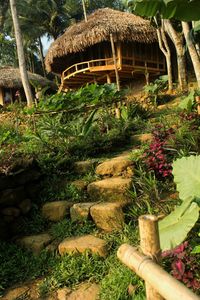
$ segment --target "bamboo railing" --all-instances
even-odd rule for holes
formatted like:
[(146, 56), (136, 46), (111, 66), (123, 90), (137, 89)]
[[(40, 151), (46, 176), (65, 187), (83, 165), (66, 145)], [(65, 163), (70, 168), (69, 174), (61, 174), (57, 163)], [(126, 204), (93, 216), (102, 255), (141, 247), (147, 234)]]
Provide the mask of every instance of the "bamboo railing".
[(117, 253), (119, 260), (132, 270), (144, 280), (145, 280), (146, 294), (146, 300), (160, 300), (164, 299), (169, 300), (199, 300), (200, 298), (191, 291), (180, 282), (173, 277), (169, 274), (159, 265), (161, 252), (160, 247), (158, 228), (158, 219), (157, 217), (149, 215), (139, 217), (140, 241), (141, 239), (140, 246), (141, 251), (138, 251), (138, 249), (126, 244), (121, 245)]

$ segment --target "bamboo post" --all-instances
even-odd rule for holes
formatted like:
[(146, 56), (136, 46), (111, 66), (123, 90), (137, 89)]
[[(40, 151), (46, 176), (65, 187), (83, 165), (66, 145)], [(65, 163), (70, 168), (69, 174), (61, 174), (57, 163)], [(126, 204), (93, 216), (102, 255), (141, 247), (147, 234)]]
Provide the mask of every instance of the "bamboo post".
[[(158, 225), (158, 219), (156, 216), (150, 215), (142, 215), (144, 216), (139, 217), (139, 223), (140, 243), (140, 247), (144, 255), (149, 256), (151, 257), (153, 261), (159, 263), (161, 258), (161, 253), (159, 236)], [(145, 282), (146, 294), (146, 299), (149, 300), (163, 300), (163, 296), (162, 298), (155, 289), (147, 282)]]
[[(136, 250), (137, 249), (127, 244), (122, 244), (118, 250), (117, 255), (121, 262), (123, 263), (151, 285), (151, 286), (155, 288), (162, 297), (167, 300), (199, 300), (199, 297), (190, 290), (180, 282), (173, 277), (164, 270), (156, 263), (149, 257), (145, 256)], [(156, 300), (156, 298), (153, 299)]]
[(120, 86), (119, 75), (117, 65), (116, 56), (114, 43), (113, 36), (114, 35), (110, 34), (110, 39), (112, 51), (114, 65), (115, 69), (116, 81), (117, 86), (117, 90), (120, 91)]
[(85, 22), (89, 21), (87, 19), (86, 7), (85, 4), (85, 0), (82, 0), (83, 11), (84, 13)]

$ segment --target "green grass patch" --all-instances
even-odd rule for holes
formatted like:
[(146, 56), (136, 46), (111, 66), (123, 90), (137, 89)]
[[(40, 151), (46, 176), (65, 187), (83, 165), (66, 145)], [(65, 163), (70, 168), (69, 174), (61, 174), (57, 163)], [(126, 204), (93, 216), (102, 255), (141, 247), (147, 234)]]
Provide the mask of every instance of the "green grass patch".
[(58, 240), (61, 240), (68, 237), (77, 236), (81, 236), (87, 234), (94, 233), (95, 229), (95, 226), (93, 222), (91, 221), (77, 222), (73, 222), (70, 220), (65, 219), (55, 224), (53, 224), (50, 230), (50, 233), (53, 237), (54, 238)]

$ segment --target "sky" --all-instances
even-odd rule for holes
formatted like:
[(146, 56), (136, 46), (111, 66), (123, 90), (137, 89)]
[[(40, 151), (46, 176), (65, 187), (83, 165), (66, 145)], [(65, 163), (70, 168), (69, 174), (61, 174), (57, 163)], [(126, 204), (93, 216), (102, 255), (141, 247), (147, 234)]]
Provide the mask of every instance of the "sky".
[(47, 36), (43, 36), (45, 37), (42, 37), (43, 51), (45, 56), (47, 52), (50, 45), (53, 41), (53, 39), (48, 40), (50, 39), (47, 38)]

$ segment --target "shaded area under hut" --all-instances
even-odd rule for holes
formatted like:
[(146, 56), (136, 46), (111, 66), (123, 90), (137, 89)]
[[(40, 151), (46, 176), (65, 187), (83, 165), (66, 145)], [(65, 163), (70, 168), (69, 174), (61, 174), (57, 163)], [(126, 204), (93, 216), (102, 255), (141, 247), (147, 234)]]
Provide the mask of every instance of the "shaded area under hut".
[[(4, 106), (6, 104), (11, 104), (15, 102), (16, 101), (25, 101), (25, 96), (22, 83), (20, 72), (18, 68), (8, 67), (1, 67), (0, 70), (0, 105)], [(32, 86), (33, 93), (35, 93), (36, 92), (35, 87), (39, 88), (49, 87), (49, 90), (56, 90), (57, 88), (55, 84), (51, 81), (41, 76), (41, 75), (28, 72), (28, 74), (29, 80)]]
[[(165, 73), (165, 59), (159, 47), (155, 28), (151, 26), (149, 21), (130, 13), (118, 11), (108, 8), (98, 10), (89, 16), (87, 21), (82, 21), (69, 27), (64, 34), (52, 43), (46, 56), (45, 62), (47, 71), (61, 75), (61, 85), (60, 90), (64, 90), (68, 88), (77, 88), (87, 83), (97, 82), (98, 83), (106, 83), (115, 82), (116, 78), (116, 66), (121, 84), (133, 81), (133, 79), (143, 76), (147, 78), (152, 75), (155, 76)], [(111, 37), (113, 37), (116, 59), (116, 64), (114, 59), (111, 44)]]

